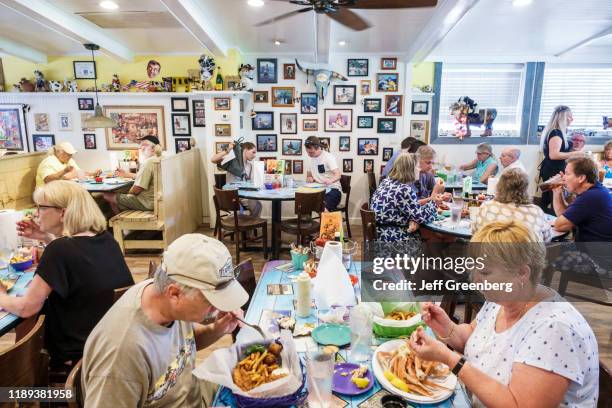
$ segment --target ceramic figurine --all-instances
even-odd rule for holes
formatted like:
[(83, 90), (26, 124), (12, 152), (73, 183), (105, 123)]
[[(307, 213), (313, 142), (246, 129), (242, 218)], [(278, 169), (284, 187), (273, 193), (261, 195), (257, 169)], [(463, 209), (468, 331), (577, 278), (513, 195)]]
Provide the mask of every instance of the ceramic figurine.
[(64, 82), (64, 86), (67, 92), (78, 92), (78, 88), (76, 80), (74, 79), (70, 81), (69, 82), (67, 78), (65, 78)]
[(48, 87), (47, 82), (44, 77), (44, 75), (41, 71), (37, 70), (34, 71), (35, 79), (35, 92), (48, 92)]
[(13, 84), (13, 87), (12, 92), (20, 92), (22, 91), (21, 86), (19, 83), (17, 84)]
[(238, 71), (239, 75), (241, 79), (239, 86), (239, 90), (245, 90), (250, 92), (253, 91), (253, 82), (255, 70), (253, 66), (249, 64), (241, 64)]
[(121, 90), (121, 86), (119, 78), (117, 74), (113, 74), (112, 83), (112, 91), (114, 92), (118, 92)]
[(35, 85), (27, 79), (26, 78), (22, 78), (19, 83), (20, 84), (21, 92), (34, 92), (35, 90)]
[(59, 81), (58, 81), (52, 80), (54, 81), (49, 81), (49, 87), (51, 92), (59, 92), (63, 91), (64, 87), (62, 83)]
[(103, 83), (101, 86), (101, 92), (114, 92), (112, 85), (107, 84)]
[(204, 83), (211, 79), (216, 66), (215, 59), (204, 54), (199, 58), (198, 62), (200, 66), (200, 80)]

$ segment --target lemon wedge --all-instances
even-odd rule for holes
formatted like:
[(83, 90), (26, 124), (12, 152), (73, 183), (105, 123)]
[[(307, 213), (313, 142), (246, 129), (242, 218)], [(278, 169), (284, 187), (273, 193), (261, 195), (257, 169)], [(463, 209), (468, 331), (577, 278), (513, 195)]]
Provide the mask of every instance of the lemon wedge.
[(352, 378), (351, 380), (357, 387), (361, 389), (365, 388), (369, 385), (370, 381), (368, 378)]

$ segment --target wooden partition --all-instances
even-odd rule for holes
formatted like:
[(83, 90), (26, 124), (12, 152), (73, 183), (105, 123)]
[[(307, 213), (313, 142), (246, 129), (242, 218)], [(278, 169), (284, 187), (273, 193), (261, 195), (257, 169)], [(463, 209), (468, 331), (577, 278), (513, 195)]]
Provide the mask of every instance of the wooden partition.
[(37, 168), (40, 163), (46, 156), (46, 152), (35, 152), (4, 156), (0, 157), (0, 209), (14, 209), (18, 210), (33, 207), (33, 202), (32, 195), (35, 188), (35, 183)]

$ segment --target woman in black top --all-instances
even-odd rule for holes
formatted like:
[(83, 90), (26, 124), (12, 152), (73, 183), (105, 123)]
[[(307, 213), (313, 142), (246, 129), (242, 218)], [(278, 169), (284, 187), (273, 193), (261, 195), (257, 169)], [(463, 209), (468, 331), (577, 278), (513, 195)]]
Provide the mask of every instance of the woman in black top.
[(29, 317), (41, 312), (46, 315), (45, 326), (45, 346), (49, 352), (51, 368), (55, 370), (74, 364), (81, 358), (85, 342), (89, 334), (113, 303), (114, 289), (135, 284), (118, 244), (106, 230), (106, 220), (90, 194), (76, 183), (69, 181), (53, 181), (36, 190), (33, 198), (37, 206), (38, 225), (35, 221), (22, 221), (16, 226), (20, 235), (48, 243), (38, 266), (34, 277), (23, 297), (8, 296), (4, 287), (0, 284), (0, 307), (21, 317)]
[[(573, 119), (572, 111), (568, 106), (560, 105), (555, 108), (547, 125), (542, 134), (541, 146), (543, 150), (543, 159), (540, 165), (540, 178), (545, 181), (554, 176), (560, 172), (565, 170), (565, 160), (571, 157), (584, 155), (580, 152), (571, 152), (571, 142), (566, 139), (567, 127), (572, 123)], [(548, 213), (554, 215), (554, 211), (552, 208), (552, 191), (542, 192), (542, 197), (540, 205), (543, 210)]]

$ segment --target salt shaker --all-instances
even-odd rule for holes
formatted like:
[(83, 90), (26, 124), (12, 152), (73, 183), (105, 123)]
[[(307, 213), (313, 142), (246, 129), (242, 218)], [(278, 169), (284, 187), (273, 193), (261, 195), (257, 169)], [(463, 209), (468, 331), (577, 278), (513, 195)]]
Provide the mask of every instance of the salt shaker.
[(310, 316), (311, 297), (311, 282), (310, 278), (308, 274), (303, 272), (298, 275), (297, 280), (297, 296), (296, 313), (298, 317), (306, 317)]

